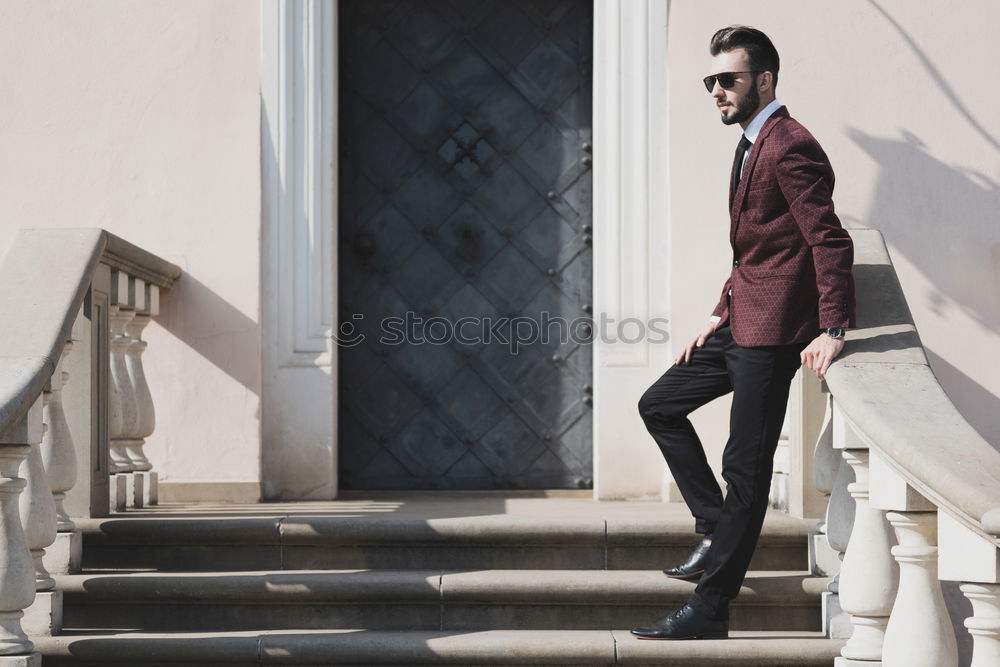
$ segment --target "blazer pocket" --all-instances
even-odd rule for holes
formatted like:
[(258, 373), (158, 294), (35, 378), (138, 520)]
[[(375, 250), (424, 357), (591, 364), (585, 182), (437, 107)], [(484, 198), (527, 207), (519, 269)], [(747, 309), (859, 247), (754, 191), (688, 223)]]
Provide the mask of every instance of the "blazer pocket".
[(773, 182), (766, 182), (757, 184), (751, 183), (748, 190), (748, 193), (753, 194), (770, 194), (779, 190), (779, 186)]
[(759, 267), (749, 267), (743, 266), (742, 269), (748, 278), (757, 279), (779, 279), (794, 280), (800, 277), (800, 272), (786, 269), (770, 269)]

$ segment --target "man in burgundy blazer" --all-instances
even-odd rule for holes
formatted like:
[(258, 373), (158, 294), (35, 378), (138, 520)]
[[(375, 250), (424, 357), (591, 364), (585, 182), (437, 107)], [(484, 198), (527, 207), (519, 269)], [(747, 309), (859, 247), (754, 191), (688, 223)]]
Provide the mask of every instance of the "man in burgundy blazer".
[[(831, 197), (835, 175), (818, 141), (774, 99), (780, 59), (765, 33), (742, 25), (719, 30), (711, 40), (712, 74), (704, 80), (726, 125), (739, 123), (744, 131), (735, 155), (730, 183), (732, 270), (709, 322), (676, 358), (673, 366), (643, 394), (638, 406), (641, 417), (661, 451), (703, 537), (684, 564), (663, 570), (667, 576), (699, 582), (692, 596), (683, 606), (651, 625), (631, 630), (643, 639), (715, 638), (728, 636), (728, 604), (738, 593), (758, 540), (768, 504), (774, 454), (785, 415), (790, 382), (802, 363), (822, 377), (842, 348), (844, 329), (854, 326), (853, 244), (835, 213)], [(728, 489), (724, 498), (687, 414), (729, 391), (733, 393), (729, 437), (724, 450), (722, 475)]]

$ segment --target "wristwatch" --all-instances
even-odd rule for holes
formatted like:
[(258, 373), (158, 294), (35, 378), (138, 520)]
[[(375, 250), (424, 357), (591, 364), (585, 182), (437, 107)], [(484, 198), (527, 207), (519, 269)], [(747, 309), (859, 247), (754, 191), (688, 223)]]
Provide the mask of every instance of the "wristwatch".
[(827, 328), (823, 331), (830, 337), (836, 339), (840, 339), (844, 338), (845, 332), (844, 328), (838, 327), (832, 328)]

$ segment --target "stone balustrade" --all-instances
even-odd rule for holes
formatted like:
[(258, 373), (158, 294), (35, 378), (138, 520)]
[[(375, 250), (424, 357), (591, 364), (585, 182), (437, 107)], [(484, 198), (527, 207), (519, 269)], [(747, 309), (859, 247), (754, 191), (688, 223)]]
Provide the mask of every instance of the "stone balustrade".
[[(0, 316), (6, 325), (0, 355), (0, 667), (41, 664), (28, 636), (60, 632), (62, 600), (51, 574), (79, 571), (81, 541), (66, 505), (75, 493), (74, 514), (105, 517), (113, 506), (117, 510), (156, 503), (156, 475), (142, 448), (155, 423), (152, 401), (142, 365), (142, 331), (158, 311), (159, 289), (169, 288), (181, 271), (175, 266), (99, 228), (20, 231), (0, 268)], [(71, 380), (70, 366), (86, 370)], [(46, 267), (46, 280), (38, 281), (38, 267)], [(73, 400), (64, 400), (68, 390)]]
[(109, 427), (111, 440), (110, 451), (114, 480), (111, 486), (112, 506), (120, 512), (129, 507), (140, 507), (157, 504), (157, 476), (143, 450), (145, 438), (152, 434), (155, 426), (155, 413), (141, 358), (147, 344), (141, 337), (142, 332), (159, 310), (159, 286), (119, 270), (111, 270), (110, 338), (111, 374)]
[[(931, 372), (880, 234), (873, 230), (854, 230), (859, 327), (850, 331), (844, 353), (789, 427), (795, 434), (819, 433), (809, 451), (814, 486), (829, 503), (810, 548), (817, 574), (836, 575), (824, 600), (830, 635), (848, 637), (837, 666), (950, 667), (958, 665), (957, 644), (940, 581), (957, 581), (973, 612), (963, 623), (973, 641), (972, 667), (1000, 666), (1000, 455), (959, 416)], [(141, 334), (158, 311), (160, 290), (169, 288), (181, 271), (175, 266), (104, 231), (103, 229), (21, 231), (0, 267), (0, 318), (6, 323), (0, 358), (0, 666), (41, 664), (28, 636), (60, 631), (61, 599), (49, 573), (73, 572), (79, 565), (79, 536), (69, 515), (95, 515), (156, 503), (156, 474), (143, 448), (155, 425), (154, 407), (141, 361), (146, 347)], [(37, 281), (37, 266), (48, 266), (46, 281)], [(804, 426), (818, 415), (813, 431)]]
[[(835, 664), (839, 667), (884, 665), (888, 667), (958, 667), (957, 640), (940, 582), (957, 580), (973, 611), (963, 623), (972, 637), (971, 667), (1000, 666), (1000, 452), (982, 439), (957, 412), (931, 372), (882, 238), (876, 230), (850, 230), (855, 242), (855, 271), (858, 299), (858, 328), (849, 332), (843, 354), (827, 373), (825, 390), (829, 408), (813, 456), (817, 489), (829, 493), (829, 507), (813, 543), (814, 569), (833, 574), (819, 563), (843, 554), (841, 566), (824, 606), (828, 635), (849, 638)], [(840, 454), (839, 464), (828, 454), (832, 451)]]

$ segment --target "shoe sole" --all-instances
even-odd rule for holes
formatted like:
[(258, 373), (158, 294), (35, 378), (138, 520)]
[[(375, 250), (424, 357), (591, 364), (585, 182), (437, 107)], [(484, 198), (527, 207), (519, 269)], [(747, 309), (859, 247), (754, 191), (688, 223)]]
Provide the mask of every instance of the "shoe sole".
[(722, 632), (720, 633), (706, 633), (680, 637), (647, 637), (633, 634), (634, 637), (644, 640), (661, 641), (675, 641), (684, 640), (707, 639), (728, 639), (728, 632)]
[(663, 574), (669, 578), (684, 580), (689, 581), (694, 581), (700, 579), (705, 570), (700, 571), (694, 572), (688, 574), (682, 575), (673, 575), (665, 573)]

